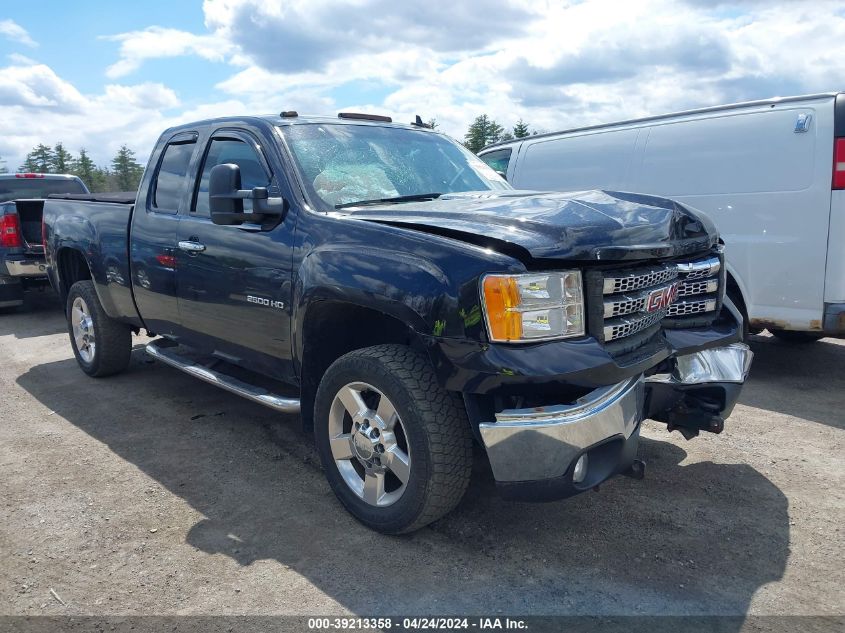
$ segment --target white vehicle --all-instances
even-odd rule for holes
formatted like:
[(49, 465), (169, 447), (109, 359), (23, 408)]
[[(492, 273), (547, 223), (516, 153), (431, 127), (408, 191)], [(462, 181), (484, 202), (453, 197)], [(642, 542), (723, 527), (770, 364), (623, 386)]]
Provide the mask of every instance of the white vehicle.
[(729, 297), (743, 311), (752, 333), (766, 329), (783, 339), (812, 341), (823, 336), (845, 337), (845, 108), (845, 93), (827, 93), (800, 97), (778, 98), (702, 109), (528, 137), (490, 146), (480, 153), (481, 158), (519, 189), (570, 191), (592, 189), (631, 191), (665, 196), (704, 211), (714, 220), (726, 245)]

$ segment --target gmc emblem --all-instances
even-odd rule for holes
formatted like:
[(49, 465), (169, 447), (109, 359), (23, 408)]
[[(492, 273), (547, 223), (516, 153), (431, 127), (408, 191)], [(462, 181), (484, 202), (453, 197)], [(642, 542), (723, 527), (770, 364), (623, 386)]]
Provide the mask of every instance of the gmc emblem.
[(674, 302), (678, 295), (680, 282), (676, 282), (671, 285), (654, 291), (649, 294), (646, 301), (645, 308), (648, 313), (667, 308)]

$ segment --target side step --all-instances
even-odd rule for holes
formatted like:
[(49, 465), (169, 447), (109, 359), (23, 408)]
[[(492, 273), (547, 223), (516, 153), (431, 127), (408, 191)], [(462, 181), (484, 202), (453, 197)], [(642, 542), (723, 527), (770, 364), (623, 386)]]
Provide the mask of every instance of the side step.
[(290, 414), (296, 414), (300, 412), (300, 399), (284, 397), (271, 393), (265, 389), (242, 381), (233, 377), (201, 365), (195, 361), (177, 353), (169, 347), (162, 345), (163, 341), (154, 341), (146, 345), (145, 350), (152, 357), (204, 381), (280, 412)]

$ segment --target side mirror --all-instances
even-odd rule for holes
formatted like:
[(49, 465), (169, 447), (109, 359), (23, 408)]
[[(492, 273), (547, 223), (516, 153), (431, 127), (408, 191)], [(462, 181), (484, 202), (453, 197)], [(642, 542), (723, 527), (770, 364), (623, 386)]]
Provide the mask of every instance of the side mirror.
[[(260, 223), (264, 221), (267, 216), (284, 216), (285, 202), (281, 197), (275, 198), (270, 198), (266, 187), (259, 187), (249, 190), (241, 189), (241, 179), (240, 168), (237, 164), (225, 163), (212, 168), (209, 179), (209, 205), (211, 218), (214, 223), (220, 225), (237, 225), (247, 222)], [(244, 212), (243, 199), (253, 200), (253, 212)]]

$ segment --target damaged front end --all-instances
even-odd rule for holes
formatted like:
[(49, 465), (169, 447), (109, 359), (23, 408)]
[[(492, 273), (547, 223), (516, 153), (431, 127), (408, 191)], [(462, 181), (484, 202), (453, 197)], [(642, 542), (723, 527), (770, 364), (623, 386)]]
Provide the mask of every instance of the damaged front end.
[(647, 376), (640, 375), (611, 386), (595, 389), (571, 404), (503, 410), (495, 414), (495, 421), (480, 423), (478, 428), (500, 492), (507, 498), (531, 501), (547, 501), (571, 496), (592, 488), (619, 473), (641, 478), (645, 465), (637, 459), (641, 421), (648, 418), (667, 423), (669, 430), (679, 430), (688, 440), (703, 430), (719, 434), (735, 405), (749, 372), (753, 354), (746, 344), (733, 344), (670, 358)]
[(667, 361), (646, 379), (647, 393), (646, 417), (668, 424), (668, 431), (677, 430), (688, 439), (697, 436), (701, 430), (719, 434), (724, 428), (724, 421), (731, 413), (739, 397), (743, 385), (748, 375), (753, 355), (747, 344), (735, 343), (726, 347), (715, 348), (677, 357)]

